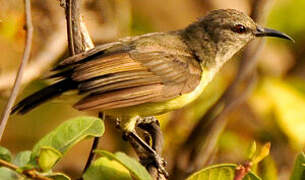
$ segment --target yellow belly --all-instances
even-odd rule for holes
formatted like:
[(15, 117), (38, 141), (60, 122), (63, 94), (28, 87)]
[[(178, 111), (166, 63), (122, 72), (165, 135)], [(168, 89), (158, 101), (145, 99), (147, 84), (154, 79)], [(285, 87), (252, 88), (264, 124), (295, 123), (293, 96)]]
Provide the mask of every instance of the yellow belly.
[(207, 85), (212, 79), (216, 73), (217, 69), (215, 67), (215, 69), (208, 71), (204, 71), (202, 74), (201, 78), (200, 83), (196, 88), (196, 89), (189, 93), (181, 95), (173, 99), (162, 102), (158, 102), (146, 103), (134, 106), (122, 108), (115, 109), (106, 111), (105, 113), (112, 116), (124, 118), (130, 118), (138, 116), (143, 117), (158, 115), (174, 110), (181, 108), (185, 106), (195, 100), (204, 90)]

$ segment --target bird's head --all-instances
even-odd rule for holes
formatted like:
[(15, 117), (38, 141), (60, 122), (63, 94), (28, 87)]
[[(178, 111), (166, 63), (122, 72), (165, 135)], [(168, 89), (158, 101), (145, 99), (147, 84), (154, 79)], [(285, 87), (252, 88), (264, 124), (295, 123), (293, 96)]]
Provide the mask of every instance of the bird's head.
[(249, 42), (257, 37), (265, 37), (269, 36), (281, 38), (291, 40), (293, 41), (293, 39), (287, 35), (281, 32), (271, 29), (262, 27), (258, 25), (248, 16), (242, 12), (232, 9), (220, 9), (211, 11), (208, 15), (203, 18), (199, 20), (199, 25), (204, 28), (204, 31), (208, 33), (211, 39), (216, 45), (219, 53), (223, 56), (231, 56), (237, 52)]

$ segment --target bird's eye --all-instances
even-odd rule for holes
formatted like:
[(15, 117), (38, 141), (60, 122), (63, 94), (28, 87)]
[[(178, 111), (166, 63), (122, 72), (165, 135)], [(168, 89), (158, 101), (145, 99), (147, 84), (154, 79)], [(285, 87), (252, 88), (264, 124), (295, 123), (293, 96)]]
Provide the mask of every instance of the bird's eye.
[(240, 24), (235, 25), (232, 29), (232, 31), (240, 34), (245, 33), (247, 30), (248, 29), (244, 26)]

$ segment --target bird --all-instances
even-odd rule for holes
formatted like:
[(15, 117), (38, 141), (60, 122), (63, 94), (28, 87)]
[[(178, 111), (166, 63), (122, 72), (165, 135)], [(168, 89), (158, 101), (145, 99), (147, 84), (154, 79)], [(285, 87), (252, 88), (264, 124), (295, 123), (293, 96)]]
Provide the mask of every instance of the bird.
[(98, 111), (115, 118), (119, 119), (122, 127), (126, 132), (134, 132), (137, 121), (143, 117), (158, 115), (184, 107), (199, 97), (216, 74), (227, 61), (255, 38), (271, 36), (286, 39), (293, 41), (291, 37), (279, 31), (263, 27), (257, 24), (247, 15), (239, 10), (231, 9), (219, 9), (211, 11), (205, 16), (192, 23), (183, 29), (166, 32), (158, 32), (120, 39), (114, 42), (103, 44), (85, 52), (64, 59), (51, 70), (55, 73), (48, 78), (57, 78), (56, 82), (25, 98), (12, 108), (12, 113), (24, 114), (38, 106), (69, 91), (77, 91), (78, 102), (72, 106), (79, 111)]

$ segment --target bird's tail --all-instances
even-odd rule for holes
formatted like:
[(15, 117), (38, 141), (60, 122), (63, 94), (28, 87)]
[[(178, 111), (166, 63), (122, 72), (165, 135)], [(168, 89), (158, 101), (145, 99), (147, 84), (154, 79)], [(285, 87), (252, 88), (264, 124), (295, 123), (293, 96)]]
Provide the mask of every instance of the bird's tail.
[(28, 112), (43, 103), (60, 95), (65, 92), (69, 90), (75, 89), (77, 86), (76, 82), (70, 79), (64, 79), (54, 84), (44, 88), (38, 91), (27, 97), (21, 101), (16, 105), (13, 107), (11, 113), (17, 113), (24, 114)]

